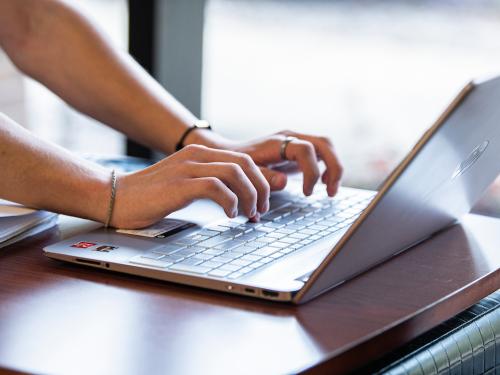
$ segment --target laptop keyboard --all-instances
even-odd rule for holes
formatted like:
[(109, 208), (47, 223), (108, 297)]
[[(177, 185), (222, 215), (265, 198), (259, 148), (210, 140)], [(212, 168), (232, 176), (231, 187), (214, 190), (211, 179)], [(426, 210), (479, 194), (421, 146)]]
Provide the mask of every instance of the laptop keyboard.
[(351, 225), (369, 203), (373, 197), (351, 191), (340, 191), (335, 198), (329, 198), (322, 195), (309, 197), (291, 195), (283, 199), (278, 198), (271, 201), (270, 211), (261, 217), (261, 221), (257, 223), (243, 223), (232, 220), (216, 225), (205, 227), (187, 236), (130, 259), (131, 263), (168, 270), (206, 275), (218, 278), (238, 279), (323, 238), (333, 234)]

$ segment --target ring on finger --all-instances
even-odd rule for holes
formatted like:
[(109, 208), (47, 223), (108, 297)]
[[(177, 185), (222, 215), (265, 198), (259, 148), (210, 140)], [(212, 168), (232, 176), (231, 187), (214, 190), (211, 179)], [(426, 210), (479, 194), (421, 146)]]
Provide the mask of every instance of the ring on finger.
[(286, 156), (286, 150), (289, 144), (290, 143), (297, 139), (297, 137), (291, 136), (286, 136), (284, 140), (282, 142), (280, 148), (280, 156), (282, 160), (288, 160)]

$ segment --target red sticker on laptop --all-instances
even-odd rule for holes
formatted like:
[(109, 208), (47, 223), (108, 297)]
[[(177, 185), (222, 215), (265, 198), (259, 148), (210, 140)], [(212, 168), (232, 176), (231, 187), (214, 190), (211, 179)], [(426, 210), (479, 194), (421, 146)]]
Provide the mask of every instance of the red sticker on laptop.
[(71, 245), (71, 247), (83, 249), (86, 249), (96, 245), (96, 243), (86, 242), (82, 241), (75, 244)]

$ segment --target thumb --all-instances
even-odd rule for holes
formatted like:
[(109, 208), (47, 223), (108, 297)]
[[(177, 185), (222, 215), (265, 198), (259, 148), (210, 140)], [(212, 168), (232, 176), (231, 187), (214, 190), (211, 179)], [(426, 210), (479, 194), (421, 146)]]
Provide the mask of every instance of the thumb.
[(271, 191), (281, 190), (284, 189), (287, 183), (287, 177), (284, 173), (277, 171), (264, 167), (260, 167), (260, 169), (270, 186)]

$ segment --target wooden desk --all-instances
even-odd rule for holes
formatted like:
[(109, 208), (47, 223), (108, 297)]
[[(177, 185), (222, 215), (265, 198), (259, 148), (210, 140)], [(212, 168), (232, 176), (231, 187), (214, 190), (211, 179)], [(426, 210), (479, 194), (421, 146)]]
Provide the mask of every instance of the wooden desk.
[(291, 373), (309, 369), (314, 372), (343, 373), (381, 356), (454, 315), (500, 287), (500, 220), (470, 215), (464, 226), (454, 226), (440, 235), (301, 307), (255, 300), (93, 269), (61, 263), (45, 258), (41, 251), (42, 246), (60, 239), (60, 233), (54, 230), (0, 251), (0, 368), (39, 373), (126, 374), (235, 374)]

